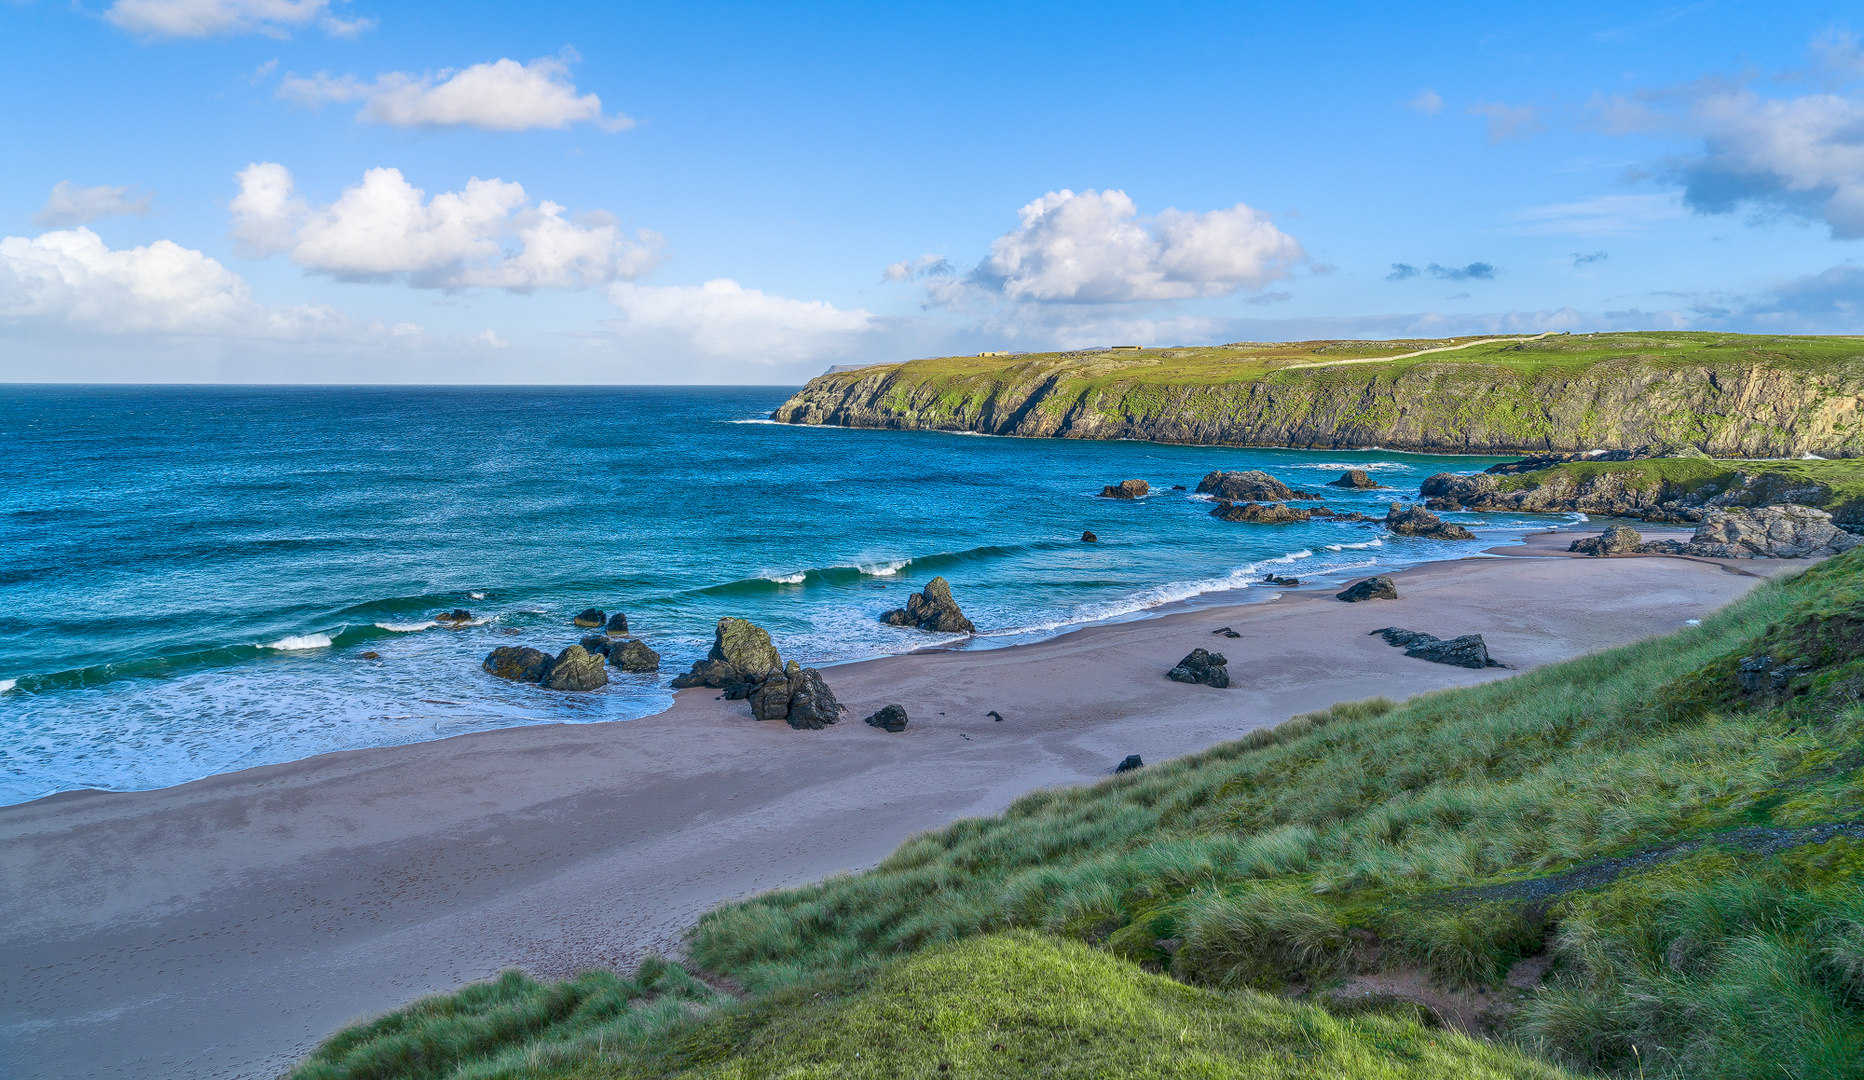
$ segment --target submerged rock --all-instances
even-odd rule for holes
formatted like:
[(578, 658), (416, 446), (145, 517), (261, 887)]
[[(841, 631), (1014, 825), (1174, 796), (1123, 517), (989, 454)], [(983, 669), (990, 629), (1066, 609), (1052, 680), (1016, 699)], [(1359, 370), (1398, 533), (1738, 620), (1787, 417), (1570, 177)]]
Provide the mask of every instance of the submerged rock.
[(1280, 502), (1299, 497), (1298, 493), (1268, 474), (1259, 470), (1245, 470), (1233, 472), (1213, 471), (1202, 479), (1195, 490), (1199, 493), (1209, 494), (1234, 502), (1258, 501), (1263, 502)]
[(1462, 526), (1442, 521), (1437, 515), (1421, 507), (1392, 503), (1385, 519), (1386, 529), (1396, 535), (1445, 540), (1474, 540), (1475, 536)]
[(707, 657), (695, 663), (690, 671), (671, 680), (674, 689), (698, 686), (725, 689), (727, 699), (742, 699), (770, 673), (783, 671), (782, 661), (767, 632), (744, 619), (725, 617), (720, 619), (715, 630), (715, 641)]
[(470, 611), (463, 609), (455, 609), (435, 617), (435, 622), (452, 625), (456, 627), (473, 621), (473, 616)]
[(932, 579), (921, 592), (910, 597), (905, 607), (887, 612), (880, 617), (883, 622), (892, 625), (946, 633), (975, 633), (976, 627), (963, 613), (953, 598), (947, 581), (941, 576)]
[(590, 608), (577, 615), (573, 620), (573, 624), (580, 627), (599, 628), (605, 625), (607, 614), (600, 609)]
[(1364, 469), (1351, 469), (1346, 471), (1336, 480), (1328, 482), (1328, 486), (1351, 489), (1368, 490), (1384, 487), (1373, 480)]
[(1405, 648), (1407, 656), (1438, 663), (1475, 669), (1506, 666), (1492, 659), (1480, 633), (1444, 640), (1429, 634), (1396, 627), (1389, 627), (1369, 632), (1382, 637), (1391, 645)]
[(608, 662), (613, 666), (624, 671), (634, 673), (658, 672), (660, 665), (660, 655), (641, 641), (634, 639), (629, 639), (613, 643), (608, 652)]
[(1659, 541), (1638, 545), (1639, 552), (1690, 555), (1715, 558), (1814, 558), (1838, 554), (1864, 543), (1864, 539), (1833, 526), (1830, 513), (1802, 505), (1782, 504), (1748, 510), (1733, 508), (1708, 512), (1689, 542)]
[(589, 652), (579, 645), (571, 645), (564, 649), (551, 664), (543, 679), (543, 685), (549, 689), (563, 691), (584, 691), (594, 689), (609, 683), (603, 657)]
[(1399, 598), (1394, 582), (1390, 577), (1381, 575), (1366, 579), (1354, 584), (1336, 595), (1337, 599), (1347, 602), (1358, 602), (1378, 599), (1395, 600)]
[(1091, 531), (1084, 531), (1081, 538), (1082, 542), (1091, 543), (1097, 542), (1097, 535)]
[(865, 719), (866, 724), (889, 732), (896, 733), (904, 731), (908, 722), (908, 717), (903, 707), (894, 703), (885, 707)]
[(1282, 503), (1265, 504), (1251, 503), (1233, 504), (1225, 499), (1210, 514), (1224, 521), (1270, 524), (1282, 524), (1306, 521), (1311, 517), (1311, 512), (1302, 508), (1291, 508)]
[(605, 635), (587, 635), (580, 639), (579, 644), (587, 651), (593, 654), (599, 654), (606, 657), (609, 653), (614, 643)]
[(1146, 496), (1149, 492), (1149, 483), (1144, 480), (1135, 479), (1123, 481), (1116, 485), (1108, 485), (1103, 487), (1100, 496), (1105, 498), (1122, 499), (1135, 499)]
[(1143, 767), (1144, 763), (1140, 755), (1135, 754), (1126, 756), (1115, 768), (1113, 773), (1117, 774), (1133, 771)]
[(1598, 557), (1636, 552), (1643, 541), (1641, 534), (1628, 526), (1612, 525), (1599, 536), (1575, 540), (1569, 547), (1568, 551)]
[(1230, 684), (1227, 668), (1227, 658), (1220, 654), (1212, 653), (1202, 648), (1196, 648), (1167, 673), (1167, 677), (1174, 681), (1191, 684), (1200, 684), (1218, 688), (1228, 688)]
[(629, 631), (627, 617), (624, 613), (618, 611), (609, 618), (605, 626), (605, 631), (612, 635), (626, 635)]
[(512, 681), (536, 683), (541, 681), (553, 662), (553, 658), (548, 654), (533, 648), (517, 646), (503, 646), (493, 649), (482, 663), (483, 670), (497, 677)]

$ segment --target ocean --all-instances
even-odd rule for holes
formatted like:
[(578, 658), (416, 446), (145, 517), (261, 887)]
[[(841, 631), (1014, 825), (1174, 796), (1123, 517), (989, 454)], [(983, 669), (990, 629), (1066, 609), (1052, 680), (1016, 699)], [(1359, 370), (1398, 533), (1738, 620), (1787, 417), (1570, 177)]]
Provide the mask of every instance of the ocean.
[[(1500, 459), (1363, 452), (1244, 449), (793, 427), (763, 420), (791, 388), (337, 388), (10, 386), (0, 394), (0, 805), (79, 788), (140, 790), (330, 751), (405, 743), (518, 724), (630, 720), (667, 707), (669, 679), (705, 653), (720, 615), (741, 615), (770, 630), (784, 657), (819, 666), (915, 649), (951, 640), (878, 622), (933, 576), (942, 574), (981, 633), (966, 648), (1027, 642), (1101, 620), (1143, 618), (1174, 605), (1265, 599), (1281, 591), (1260, 581), (1269, 572), (1325, 583), (1489, 547), (1392, 537), (1364, 524), (1225, 524), (1191, 490), (1209, 470), (1260, 468), (1343, 509), (1378, 513), (1437, 471), (1476, 471)], [(619, 612), (664, 659), (659, 676), (620, 675), (594, 692), (562, 693), (492, 679), (479, 663), (495, 645), (526, 644), (554, 653), (580, 637), (570, 619), (588, 606)], [(1449, 514), (1497, 544), (1556, 519)], [(1393, 490), (1361, 493), (1317, 486), (1356, 466)], [(1153, 495), (1130, 503), (1096, 498), (1102, 484), (1146, 478)], [(434, 614), (463, 606), (475, 619), (458, 630), (435, 625)]]

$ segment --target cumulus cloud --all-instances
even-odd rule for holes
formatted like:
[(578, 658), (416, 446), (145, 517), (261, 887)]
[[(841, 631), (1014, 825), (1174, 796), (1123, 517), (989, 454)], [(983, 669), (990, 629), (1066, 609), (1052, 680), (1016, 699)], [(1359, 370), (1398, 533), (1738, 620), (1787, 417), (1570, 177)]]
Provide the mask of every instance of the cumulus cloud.
[(162, 38), (195, 38), (255, 33), (283, 39), (295, 30), (316, 24), (333, 36), (352, 37), (374, 25), (374, 19), (358, 18), (347, 19), (331, 14), (329, 0), (116, 0), (103, 14), (110, 23), (133, 33)]
[(1771, 288), (1749, 305), (1746, 312), (1770, 326), (1798, 329), (1846, 329), (1854, 331), (1864, 327), (1864, 267), (1847, 261), (1821, 272), (1792, 279)]
[(1491, 143), (1498, 143), (1514, 137), (1525, 138), (1545, 131), (1544, 126), (1539, 122), (1537, 110), (1531, 106), (1511, 106), (1501, 103), (1483, 103), (1467, 107), (1468, 114), (1486, 117), (1488, 138)]
[(257, 163), (238, 173), (241, 191), (231, 204), (234, 236), (244, 250), (257, 256), (287, 249), (296, 265), (343, 280), (398, 280), (423, 288), (491, 287), (523, 292), (539, 288), (575, 288), (633, 279), (650, 272), (664, 257), (664, 239), (645, 228), (627, 236), (612, 216), (597, 212), (568, 218), (562, 205), (544, 199), (533, 205), (520, 183), (473, 178), (461, 192), (443, 192), (430, 198), (394, 168), (374, 168), (330, 205), (312, 206), (296, 194), (290, 171), (275, 163)]
[(863, 309), (842, 309), (826, 302), (798, 300), (749, 289), (730, 279), (716, 279), (697, 286), (644, 286), (620, 282), (608, 288), (609, 299), (622, 311), (628, 329), (664, 339), (675, 338), (708, 357), (731, 357), (758, 363), (836, 360), (859, 346), (863, 337), (879, 327), (877, 317)]
[(33, 215), (33, 223), (43, 226), (65, 226), (81, 224), (111, 216), (142, 215), (149, 213), (152, 195), (131, 196), (131, 186), (101, 186), (81, 188), (67, 180), (55, 184), (44, 207)]
[(536, 128), (561, 129), (586, 121), (613, 132), (632, 127), (634, 122), (623, 114), (604, 116), (600, 98), (594, 93), (579, 94), (568, 69), (576, 54), (567, 51), (562, 57), (536, 59), (525, 65), (509, 58), (418, 76), (401, 72), (384, 73), (369, 84), (351, 75), (333, 77), (323, 72), (308, 78), (286, 75), (277, 91), (280, 97), (311, 107), (328, 102), (364, 102), (357, 120), (402, 128), (469, 126), (491, 131), (514, 132)]
[(1419, 112), (1429, 115), (1435, 115), (1441, 112), (1444, 105), (1443, 99), (1435, 90), (1427, 88), (1420, 92), (1417, 96), (1407, 103), (1407, 107)]
[[(1300, 244), (1247, 205), (1200, 213), (1167, 210), (1152, 218), (1141, 218), (1132, 200), (1121, 190), (1079, 192), (1050, 192), (1020, 209), (1021, 226), (994, 241), (990, 254), (965, 282), (1014, 302), (1107, 303), (1168, 300), (1229, 295), (1241, 289), (1259, 288), (1290, 273), (1305, 257)], [(955, 299), (950, 290), (931, 290), (938, 303)]]

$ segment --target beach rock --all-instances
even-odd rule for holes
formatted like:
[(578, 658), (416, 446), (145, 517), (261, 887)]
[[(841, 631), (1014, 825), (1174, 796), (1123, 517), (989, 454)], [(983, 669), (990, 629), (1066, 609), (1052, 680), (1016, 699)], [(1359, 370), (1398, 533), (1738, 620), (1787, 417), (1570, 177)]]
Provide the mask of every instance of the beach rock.
[(1643, 541), (1641, 534), (1628, 526), (1614, 525), (1606, 529), (1600, 536), (1575, 540), (1569, 547), (1568, 551), (1601, 557), (1635, 552)]
[(483, 670), (497, 677), (512, 681), (536, 683), (541, 681), (554, 661), (548, 654), (533, 648), (517, 646), (502, 646), (493, 649), (482, 663)]
[(866, 724), (894, 733), (905, 731), (908, 721), (907, 714), (902, 706), (896, 704), (887, 706), (864, 720)]
[(1097, 542), (1097, 535), (1090, 531), (1084, 531), (1081, 538), (1082, 542), (1093, 543)]
[(1269, 524), (1282, 524), (1307, 521), (1312, 514), (1304, 508), (1291, 508), (1282, 503), (1263, 504), (1248, 502), (1234, 505), (1225, 499), (1210, 514), (1224, 521)]
[(602, 656), (590, 653), (579, 645), (571, 645), (564, 649), (551, 664), (543, 679), (543, 685), (549, 689), (563, 691), (587, 691), (606, 685), (609, 681)]
[(1336, 595), (1337, 599), (1347, 602), (1358, 602), (1379, 599), (1395, 600), (1399, 598), (1395, 585), (1390, 577), (1380, 575), (1358, 582)]
[(1113, 770), (1115, 774), (1133, 771), (1143, 767), (1144, 763), (1140, 755), (1134, 754), (1126, 757)]
[(580, 639), (579, 643), (584, 649), (592, 654), (597, 654), (607, 657), (614, 643), (604, 635), (586, 635)]
[(736, 700), (748, 696), (751, 690), (770, 673), (783, 671), (783, 663), (767, 632), (744, 619), (725, 617), (720, 619), (715, 630), (715, 641), (706, 658), (695, 663), (690, 671), (671, 680), (674, 689), (700, 686), (724, 689), (728, 699)]
[(1301, 584), (1300, 580), (1292, 577), (1280, 576), (1271, 573), (1264, 576), (1264, 583), (1280, 587), (1295, 587)]
[(661, 656), (643, 642), (635, 639), (630, 639), (613, 643), (608, 652), (608, 660), (611, 665), (624, 671), (634, 673), (646, 673), (659, 671)]
[(932, 579), (921, 592), (909, 597), (905, 608), (889, 611), (881, 617), (883, 622), (892, 625), (946, 633), (975, 633), (976, 627), (963, 613), (953, 598), (947, 581), (941, 576)]
[(1135, 499), (1146, 496), (1149, 492), (1149, 484), (1144, 480), (1133, 479), (1124, 481), (1116, 485), (1108, 485), (1103, 487), (1100, 496), (1105, 498), (1122, 499)]
[(1491, 658), (1481, 635), (1473, 634), (1446, 640), (1428, 634), (1394, 627), (1369, 632), (1382, 637), (1391, 645), (1404, 647), (1407, 656), (1449, 665), (1476, 669), (1505, 666)]
[(1351, 489), (1368, 490), (1384, 487), (1373, 480), (1364, 469), (1351, 469), (1346, 471), (1335, 481), (1328, 482), (1328, 486)]
[(787, 720), (791, 727), (797, 729), (817, 730), (837, 722), (843, 709), (817, 669), (807, 668), (788, 676), (793, 687)]
[(1196, 648), (1166, 674), (1169, 679), (1183, 683), (1207, 685), (1216, 688), (1228, 688), (1230, 684), (1227, 668), (1227, 659), (1222, 655), (1209, 652), (1202, 648)]
[(434, 617), (436, 622), (456, 626), (464, 625), (473, 621), (473, 616), (470, 611), (463, 609), (455, 609), (449, 612)]
[(1661, 541), (1640, 544), (1636, 549), (1641, 552), (1690, 555), (1714, 558), (1814, 558), (1838, 554), (1864, 543), (1864, 539), (1833, 526), (1830, 513), (1810, 507), (1787, 504), (1752, 509), (1732, 508), (1707, 512), (1689, 542)]
[[(759, 721), (770, 720), (788, 720), (794, 688), (794, 684), (789, 671), (770, 674), (749, 693), (748, 698), (754, 718)], [(793, 660), (789, 666), (796, 669), (796, 664)]]
[(1474, 540), (1475, 536), (1462, 526), (1445, 522), (1426, 509), (1405, 504), (1401, 509), (1400, 504), (1392, 503), (1385, 519), (1386, 529), (1396, 535), (1443, 540)]
[(1221, 499), (1236, 502), (1281, 502), (1298, 497), (1298, 493), (1268, 474), (1257, 469), (1232, 472), (1214, 471), (1202, 478), (1196, 489), (1198, 493), (1214, 495)]
[(605, 628), (606, 632), (612, 635), (626, 635), (629, 631), (627, 617), (624, 613), (618, 611), (608, 619)]
[(606, 613), (599, 609), (591, 608), (585, 610), (574, 618), (573, 624), (580, 627), (598, 628), (604, 626), (607, 619)]

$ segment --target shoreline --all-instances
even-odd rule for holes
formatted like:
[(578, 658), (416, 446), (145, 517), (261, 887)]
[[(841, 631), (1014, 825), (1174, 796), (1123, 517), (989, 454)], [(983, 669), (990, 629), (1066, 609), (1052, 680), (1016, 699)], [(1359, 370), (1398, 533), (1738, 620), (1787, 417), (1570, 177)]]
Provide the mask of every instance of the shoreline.
[[(1395, 624), (1440, 635), (1483, 632), (1498, 659), (1520, 670), (1680, 628), (1798, 562), (1736, 568), (1676, 557), (1573, 559), (1530, 537), (1509, 554), (1425, 563), (1394, 573), (1402, 599), (1342, 605), (1318, 589), (1103, 624), (999, 649), (924, 650), (836, 665), (830, 681), (849, 710), (843, 722), (818, 733), (751, 721), (745, 705), (698, 688), (679, 692), (667, 711), (629, 721), (509, 727), (396, 746), (342, 751), (141, 792), (70, 791), (0, 809), (0, 959), (23, 976), (0, 994), (0, 1056), (40, 1076), (271, 1077), (346, 1022), (518, 965), (546, 977), (677, 948), (683, 928), (719, 902), (873, 865), (910, 835), (964, 816), (995, 813), (1034, 788), (1096, 781), (1130, 752), (1161, 762), (1335, 702), (1384, 694), (1395, 698), (1507, 676), (1414, 661), (1366, 632)], [(1198, 645), (1230, 656), (1231, 691), (1171, 683), (1162, 672)], [(912, 719), (901, 735), (866, 728), (862, 716), (898, 702)], [(1225, 624), (1243, 638), (1212, 637)]]

